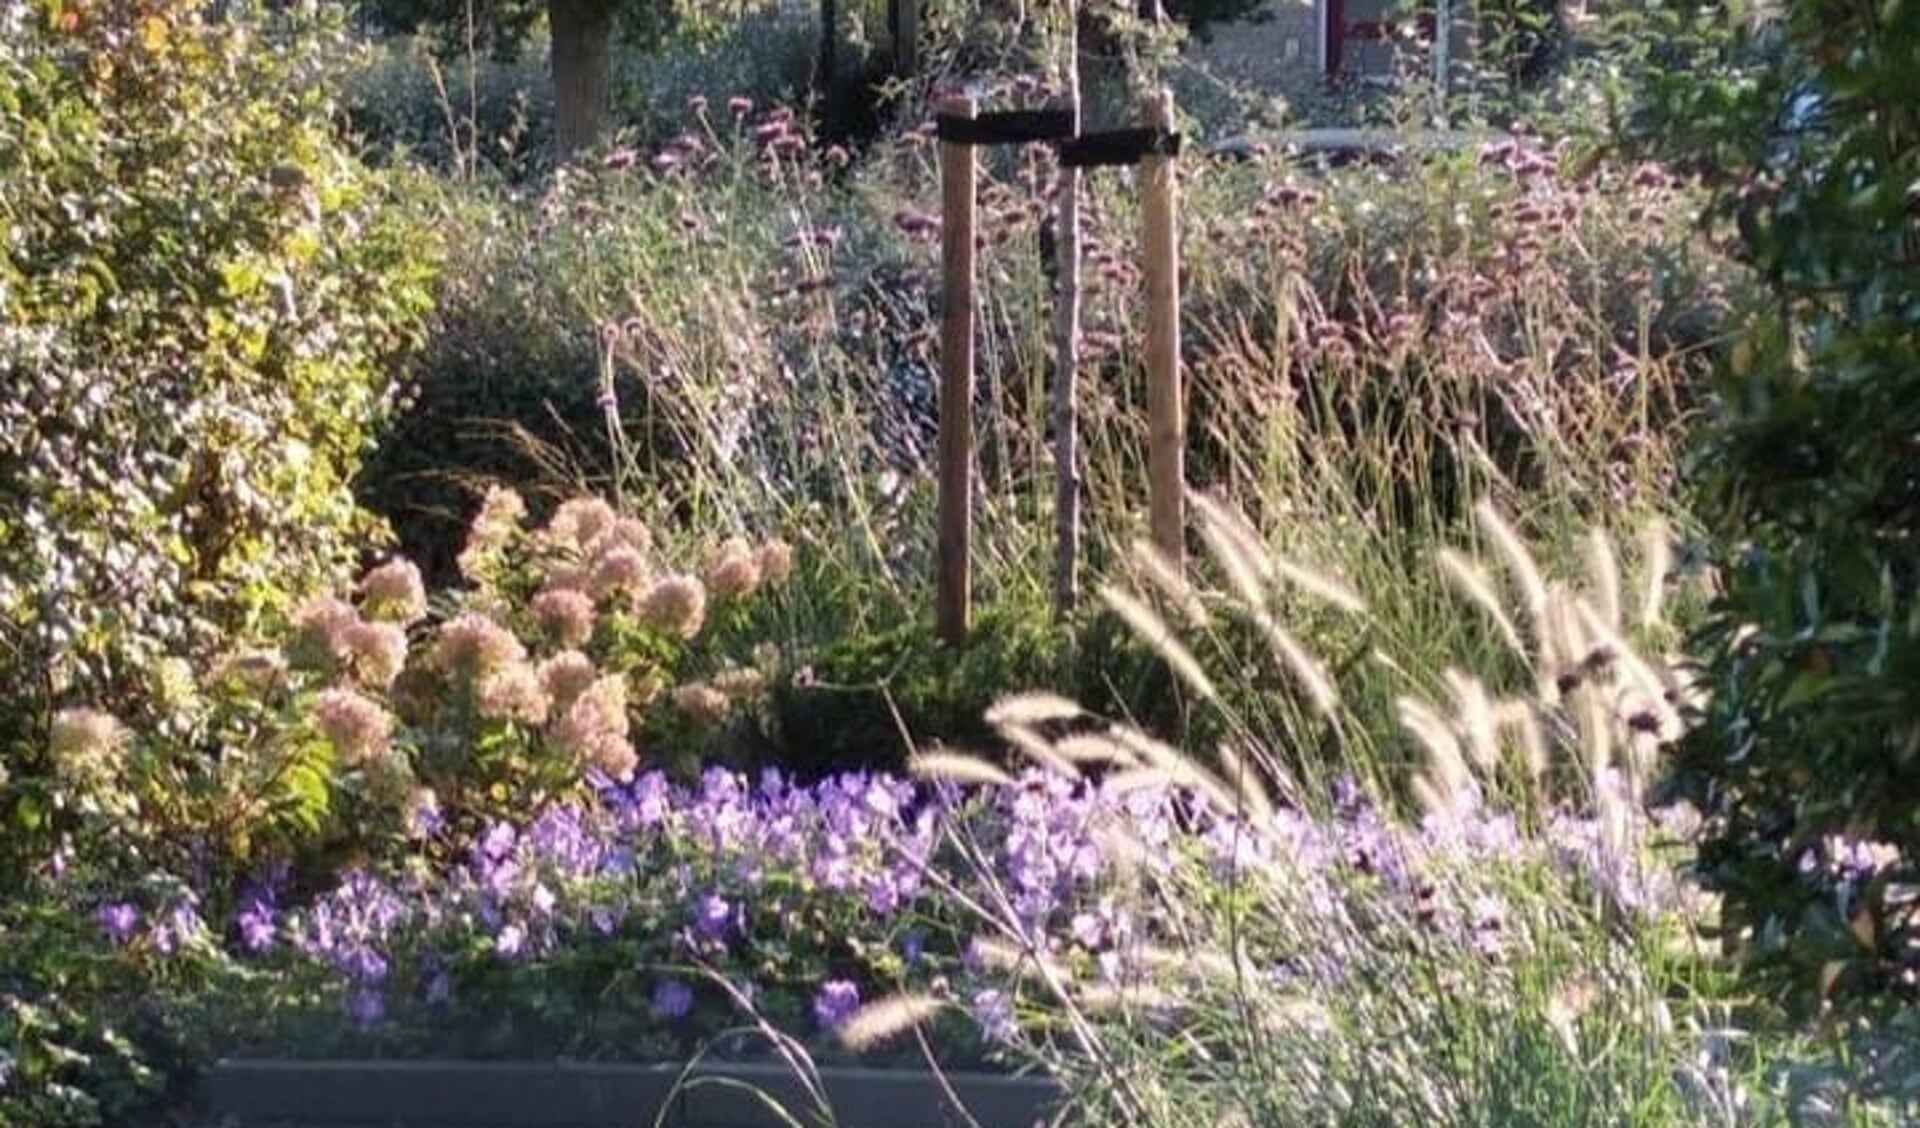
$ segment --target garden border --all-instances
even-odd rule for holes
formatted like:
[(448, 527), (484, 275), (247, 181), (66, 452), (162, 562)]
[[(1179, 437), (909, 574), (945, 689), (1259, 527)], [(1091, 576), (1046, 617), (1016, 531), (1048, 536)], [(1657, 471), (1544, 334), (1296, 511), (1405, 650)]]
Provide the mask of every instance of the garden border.
[[(784, 1065), (718, 1063), (646, 1065), (554, 1062), (222, 1060), (201, 1077), (196, 1100), (201, 1121), (226, 1128), (650, 1128), (784, 1128), (790, 1125), (765, 1103), (761, 1093), (793, 1112), (795, 1123), (813, 1125), (806, 1089)], [(1027, 1128), (1046, 1120), (1063, 1090), (1045, 1078), (956, 1073), (942, 1079), (926, 1071), (831, 1067), (818, 1070), (840, 1128)], [(955, 1106), (945, 1088), (957, 1095), (966, 1112)]]

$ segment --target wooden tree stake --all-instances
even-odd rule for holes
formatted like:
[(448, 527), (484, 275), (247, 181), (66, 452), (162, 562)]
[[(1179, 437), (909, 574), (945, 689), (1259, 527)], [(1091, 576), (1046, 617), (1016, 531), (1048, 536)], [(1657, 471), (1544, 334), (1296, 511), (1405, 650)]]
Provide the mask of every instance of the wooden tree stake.
[[(1079, 277), (1081, 265), (1080, 198), (1081, 170), (1060, 166), (1056, 221), (1055, 364), (1052, 410), (1055, 431), (1056, 495), (1056, 565), (1054, 589), (1055, 613), (1063, 618), (1074, 609), (1079, 599), (1082, 528), (1081, 507), (1084, 490), (1080, 453), (1078, 371), (1080, 356), (1081, 317)], [(1078, 135), (1080, 128), (1079, 72), (1075, 4), (1069, 3), (1065, 74), (1067, 107), (1073, 119), (1072, 134)]]
[[(942, 256), (943, 272), (938, 449), (938, 565), (935, 614), (938, 637), (955, 647), (965, 643), (970, 623), (970, 540), (972, 489), (975, 287), (976, 172), (973, 146), (942, 141), (939, 149), (942, 186)], [(946, 114), (970, 119), (976, 114), (974, 98), (962, 94), (945, 100), (939, 109)]]
[[(1141, 173), (1145, 294), (1147, 303), (1145, 346), (1149, 424), (1150, 529), (1152, 542), (1175, 567), (1184, 568), (1184, 397), (1180, 364), (1181, 346), (1176, 157), (1154, 153), (1142, 159)], [(1147, 126), (1170, 134), (1174, 128), (1172, 92), (1163, 89), (1142, 100)]]

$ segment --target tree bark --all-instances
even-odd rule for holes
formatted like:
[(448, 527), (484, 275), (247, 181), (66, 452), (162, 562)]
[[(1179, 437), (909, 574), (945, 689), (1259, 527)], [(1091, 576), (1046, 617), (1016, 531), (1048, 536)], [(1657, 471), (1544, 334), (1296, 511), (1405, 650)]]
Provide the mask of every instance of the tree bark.
[(564, 164), (597, 141), (609, 101), (613, 7), (609, 0), (547, 0), (552, 43), (551, 69), (554, 97), (554, 138), (556, 161)]

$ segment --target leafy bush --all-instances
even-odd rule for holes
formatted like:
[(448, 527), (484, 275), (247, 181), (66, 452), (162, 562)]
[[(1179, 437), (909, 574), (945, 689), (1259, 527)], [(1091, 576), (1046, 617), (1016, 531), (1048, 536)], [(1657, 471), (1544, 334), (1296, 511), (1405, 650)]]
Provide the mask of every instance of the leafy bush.
[(1920, 541), (1920, 444), (1920, 150), (1912, 144), (1920, 119), (1912, 65), (1920, 31), (1913, 5), (1879, 7), (1794, 6), (1740, 40), (1746, 70), (1715, 70), (1680, 88), (1675, 127), (1692, 146), (1693, 161), (1719, 184), (1717, 217), (1767, 281), (1772, 297), (1723, 355), (1715, 414), (1699, 448), (1694, 477), (1717, 541), (1724, 587), (1704, 639), (1713, 703), (1682, 764), (1682, 778), (1713, 816), (1701, 870), (1726, 899), (1725, 933), (1770, 985), (1807, 1008), (1843, 995), (1912, 997), (1920, 971), (1920, 918), (1913, 895), (1920, 852), (1920, 620)]
[(77, 698), (184, 737), (182, 660), (275, 623), (296, 600), (341, 576), (379, 526), (354, 503), (348, 484), (393, 397), (392, 361), (412, 340), (426, 306), (432, 243), (384, 207), (387, 190), (332, 143), (327, 105), (304, 82), (302, 30), (242, 16), (209, 22), (193, 2), (79, 6), (8, 0), (0, 51), (0, 321), (0, 557), (0, 678), (12, 692), (0, 715), (0, 822), (12, 860), (46, 846), (64, 801), (50, 778), (47, 736), (53, 709)]

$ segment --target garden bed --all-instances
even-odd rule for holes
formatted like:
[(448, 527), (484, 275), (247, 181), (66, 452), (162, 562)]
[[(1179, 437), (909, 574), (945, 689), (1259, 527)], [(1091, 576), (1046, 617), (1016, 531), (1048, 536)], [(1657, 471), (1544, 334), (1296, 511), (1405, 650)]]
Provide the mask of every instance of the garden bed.
[[(636, 1065), (588, 1063), (292, 1061), (222, 1061), (207, 1071), (198, 1094), (202, 1122), (227, 1128), (644, 1128), (773, 1128), (791, 1123), (811, 1124), (816, 1105), (799, 1079), (783, 1066), (720, 1063)], [(943, 1078), (925, 1072), (823, 1067), (819, 1076), (838, 1128), (929, 1128), (976, 1123), (982, 1128), (1027, 1128), (1045, 1117), (1060, 1091), (1043, 1078), (961, 1074)], [(794, 1118), (787, 1121), (768, 1101)]]

